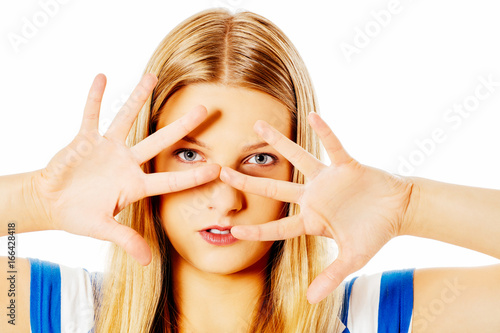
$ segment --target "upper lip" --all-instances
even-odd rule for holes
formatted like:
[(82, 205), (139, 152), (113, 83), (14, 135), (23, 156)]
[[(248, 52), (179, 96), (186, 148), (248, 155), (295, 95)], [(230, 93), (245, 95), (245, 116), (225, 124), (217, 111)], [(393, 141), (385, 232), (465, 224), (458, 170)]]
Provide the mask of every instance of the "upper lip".
[(231, 226), (225, 226), (214, 225), (207, 227), (199, 231), (204, 231), (212, 229), (216, 229), (222, 231), (229, 230), (233, 227)]

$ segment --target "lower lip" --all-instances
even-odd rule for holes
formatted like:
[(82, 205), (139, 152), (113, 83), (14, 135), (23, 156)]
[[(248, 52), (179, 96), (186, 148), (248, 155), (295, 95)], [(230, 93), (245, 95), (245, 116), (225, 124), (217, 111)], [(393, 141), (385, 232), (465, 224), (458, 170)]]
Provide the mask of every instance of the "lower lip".
[(211, 233), (207, 231), (200, 231), (200, 234), (203, 239), (209, 243), (213, 245), (229, 245), (234, 243), (239, 240), (230, 233), (226, 234), (217, 234)]

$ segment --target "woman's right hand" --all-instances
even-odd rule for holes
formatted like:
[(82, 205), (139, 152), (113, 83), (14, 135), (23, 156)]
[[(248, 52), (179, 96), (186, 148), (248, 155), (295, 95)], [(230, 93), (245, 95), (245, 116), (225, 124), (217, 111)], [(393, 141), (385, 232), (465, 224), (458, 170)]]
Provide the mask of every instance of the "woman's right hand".
[(203, 184), (219, 177), (220, 165), (211, 164), (181, 172), (144, 173), (140, 166), (166, 148), (181, 139), (202, 122), (207, 117), (207, 110), (200, 105), (179, 119), (159, 130), (130, 148), (125, 145), (126, 138), (139, 112), (156, 85), (158, 79), (149, 72), (142, 79), (115, 118), (104, 135), (99, 135), (98, 128), (100, 106), (107, 79), (102, 73), (96, 76), (89, 93), (80, 130), (71, 143), (56, 154), (51, 160), (48, 165), (33, 177), (32, 184), (33, 196), (37, 202), (47, 223), (48, 229), (62, 230), (79, 235), (87, 236), (116, 243), (143, 265), (147, 265), (151, 260), (151, 253), (147, 242), (134, 230), (117, 222), (113, 217), (128, 205), (145, 197), (178, 191)]

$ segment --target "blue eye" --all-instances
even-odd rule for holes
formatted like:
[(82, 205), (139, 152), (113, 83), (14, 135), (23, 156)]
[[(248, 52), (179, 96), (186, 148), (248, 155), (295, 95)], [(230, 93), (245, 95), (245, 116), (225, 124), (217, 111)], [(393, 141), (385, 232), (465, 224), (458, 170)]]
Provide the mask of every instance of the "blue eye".
[[(196, 156), (200, 154), (195, 151), (190, 149), (183, 148), (183, 149), (176, 150), (173, 154), (174, 156), (178, 156), (182, 162), (187, 163), (192, 163), (202, 161), (202, 159), (195, 160)], [(256, 163), (252, 163), (261, 166), (268, 166), (276, 164), (279, 159), (273, 155), (265, 153), (260, 153), (252, 156), (249, 160), (256, 159)], [(271, 163), (267, 163), (265, 162), (271, 160)]]
[[(259, 161), (263, 162), (263, 159), (265, 160), (272, 160), (272, 162), (268, 164), (258, 162), (256, 163), (259, 165), (267, 166), (275, 164), (277, 162), (277, 158), (275, 156), (265, 153), (259, 153), (261, 154), (257, 154), (251, 157), (250, 160), (257, 157), (261, 157), (261, 158), (257, 159), (256, 160), (256, 161), (261, 160)], [(262, 157), (265, 157), (263, 158)]]
[(189, 149), (180, 149), (173, 153), (175, 156), (183, 154), (186, 159), (180, 159), (187, 162), (195, 162), (198, 160), (193, 160), (193, 155), (198, 154), (198, 153), (193, 150)]

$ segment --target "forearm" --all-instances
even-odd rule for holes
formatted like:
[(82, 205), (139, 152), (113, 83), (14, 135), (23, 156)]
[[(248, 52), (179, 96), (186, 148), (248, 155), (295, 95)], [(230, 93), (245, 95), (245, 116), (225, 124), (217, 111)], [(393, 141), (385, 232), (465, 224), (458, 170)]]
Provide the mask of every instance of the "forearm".
[(434, 239), (478, 251), (500, 259), (500, 190), (495, 190), (444, 183), (422, 178), (412, 177), (414, 186), (406, 216), (403, 222), (401, 233), (404, 234)]
[(15, 225), (15, 233), (19, 233), (35, 231), (46, 230), (47, 219), (39, 202), (33, 192), (32, 185), (32, 180), (34, 175), (40, 172), (40, 170), (19, 174), (0, 176), (0, 236), (4, 236), (8, 234), (9, 226)]

